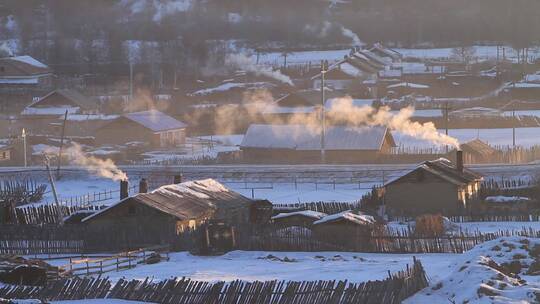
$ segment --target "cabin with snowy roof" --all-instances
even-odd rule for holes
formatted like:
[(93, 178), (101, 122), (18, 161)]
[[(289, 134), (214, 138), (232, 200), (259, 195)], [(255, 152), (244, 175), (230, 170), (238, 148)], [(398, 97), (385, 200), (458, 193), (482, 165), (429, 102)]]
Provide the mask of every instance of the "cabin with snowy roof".
[[(204, 179), (163, 186), (147, 193), (140, 193), (126, 198), (83, 219), (82, 224), (87, 226), (88, 230), (103, 236), (108, 231), (117, 234), (112, 238), (117, 239), (120, 234), (127, 244), (152, 245), (170, 243), (175, 241), (177, 237), (187, 231), (196, 229), (209, 222), (220, 222), (235, 227), (249, 225), (261, 220), (258, 210), (265, 209), (271, 202), (253, 200), (229, 189), (220, 183), (212, 179)], [(91, 244), (90, 246), (99, 246), (99, 244)]]
[(13, 89), (17, 88), (24, 89), (47, 89), (53, 86), (53, 77), (52, 70), (45, 64), (37, 60), (30, 56), (16, 56), (12, 57), (0, 58), (0, 88)]
[(95, 137), (97, 145), (118, 144), (125, 144), (131, 142), (137, 142), (148, 143), (151, 147), (156, 148), (172, 147), (184, 144), (185, 142), (187, 125), (181, 121), (156, 110), (144, 111), (124, 114), (101, 127), (96, 131)]
[(313, 232), (317, 239), (325, 243), (330, 243), (342, 246), (348, 248), (353, 248), (359, 251), (368, 250), (371, 246), (370, 241), (372, 232), (382, 227), (380, 223), (374, 216), (361, 212), (348, 210), (336, 214), (328, 215), (314, 222), (312, 228)]
[(309, 210), (302, 210), (298, 211), (279, 213), (271, 218), (273, 223), (281, 227), (306, 227), (310, 228), (314, 222), (323, 218), (328, 215), (327, 214), (320, 212)]
[(456, 157), (457, 161), (455, 165), (448, 160), (443, 158), (432, 161), (423, 162), (415, 168), (386, 182), (384, 186), (384, 203), (388, 214), (402, 216), (415, 216), (425, 214), (459, 215), (464, 214), (471, 208), (471, 204), (478, 198), (478, 192), (483, 179), (481, 175), (464, 167), (462, 154), (460, 150)]
[(26, 107), (22, 112), (21, 115), (25, 116), (56, 117), (63, 116), (66, 111), (70, 114), (94, 114), (98, 113), (98, 106), (97, 101), (90, 99), (79, 92), (71, 89), (59, 89), (51, 92), (44, 96), (39, 98)]
[[(255, 163), (259, 162), (272, 163), (317, 163), (321, 161), (321, 131), (316, 127), (310, 127), (298, 124), (278, 125), (252, 124), (248, 129), (240, 146), (245, 161)], [(390, 131), (384, 127), (353, 127), (341, 125), (326, 126), (324, 142), (326, 161), (330, 163), (377, 163), (382, 155), (390, 154), (396, 145)]]

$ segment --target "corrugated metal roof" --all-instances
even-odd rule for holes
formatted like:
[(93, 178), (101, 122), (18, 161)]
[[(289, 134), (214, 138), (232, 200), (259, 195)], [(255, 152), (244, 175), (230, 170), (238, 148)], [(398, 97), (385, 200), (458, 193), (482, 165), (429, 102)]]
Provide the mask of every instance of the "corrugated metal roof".
[(168, 131), (166, 130), (182, 129), (187, 127), (186, 124), (157, 110), (151, 110), (147, 111), (137, 112), (125, 114), (122, 116), (133, 121), (155, 132)]
[(252, 203), (252, 200), (236, 192), (230, 190), (218, 182), (212, 179), (204, 179), (206, 180), (191, 181), (178, 184), (174, 184), (163, 186), (149, 193), (138, 194), (123, 200), (84, 219), (83, 222), (101, 216), (110, 210), (128, 201), (132, 200), (176, 217), (181, 220), (196, 219), (212, 214), (218, 208), (235, 208), (245, 206)]
[[(248, 129), (240, 147), (249, 148), (289, 149), (300, 150), (320, 150), (321, 140), (321, 135), (319, 130), (310, 130), (304, 125), (268, 125), (252, 124)], [(330, 126), (326, 128), (325, 141), (325, 148), (328, 150), (380, 150), (386, 136), (391, 136), (386, 127), (358, 127), (336, 126)]]

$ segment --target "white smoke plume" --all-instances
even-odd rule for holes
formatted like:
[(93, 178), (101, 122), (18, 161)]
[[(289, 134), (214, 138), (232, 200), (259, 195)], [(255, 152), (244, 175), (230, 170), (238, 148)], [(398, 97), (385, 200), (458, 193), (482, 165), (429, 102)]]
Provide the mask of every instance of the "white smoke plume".
[(368, 106), (357, 107), (353, 105), (352, 98), (348, 97), (334, 99), (327, 116), (329, 120), (335, 123), (344, 123), (348, 125), (357, 125), (384, 126), (392, 130), (398, 131), (406, 135), (416, 138), (426, 140), (439, 145), (447, 145), (459, 148), (459, 141), (456, 139), (440, 132), (436, 129), (435, 125), (431, 122), (424, 123), (414, 122), (410, 120), (414, 112), (414, 108), (410, 106), (402, 109), (396, 114), (392, 113), (388, 107), (382, 107), (378, 109)]
[(361, 46), (365, 44), (360, 40), (360, 39), (357, 34), (356, 34), (351, 30), (342, 26), (341, 27), (341, 31), (344, 36), (351, 38), (353, 46)]
[(80, 145), (74, 143), (67, 149), (67, 153), (75, 164), (82, 166), (88, 171), (99, 176), (111, 179), (115, 181), (127, 180), (127, 175), (115, 165), (113, 161), (110, 159), (103, 160), (95, 157), (86, 155), (83, 151)]
[(319, 34), (319, 37), (323, 38), (327, 36), (332, 26), (333, 25), (329, 22), (324, 20), (323, 25)]
[(13, 56), (14, 55), (13, 52), (6, 42), (5, 42), (0, 45), (0, 58)]
[(225, 59), (225, 65), (244, 70), (247, 72), (251, 72), (256, 74), (256, 75), (269, 77), (290, 85), (293, 86), (293, 83), (289, 76), (283, 74), (278, 70), (274, 71), (272, 68), (263, 66), (257, 66), (250, 58), (243, 54), (228, 54)]

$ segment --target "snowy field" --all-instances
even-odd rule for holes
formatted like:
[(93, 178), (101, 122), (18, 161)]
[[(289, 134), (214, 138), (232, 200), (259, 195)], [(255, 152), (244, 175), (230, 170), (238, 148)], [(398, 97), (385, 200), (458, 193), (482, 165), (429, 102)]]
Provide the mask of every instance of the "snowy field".
[[(354, 202), (359, 200), (363, 194), (370, 191), (374, 183), (350, 184), (336, 184), (334, 189), (334, 184), (300, 183), (296, 185), (293, 183), (254, 183), (232, 182), (225, 182), (224, 184), (231, 189), (247, 197), (261, 199), (267, 199), (275, 203), (293, 203), (304, 202), (325, 201)], [(108, 179), (90, 176), (88, 178), (74, 179), (62, 179), (56, 182), (57, 191), (60, 199), (68, 199), (73, 196), (81, 196), (88, 195), (93, 198), (93, 192), (110, 191), (117, 191), (119, 188), (119, 183)], [(48, 189), (43, 201), (50, 202), (54, 202), (53, 192)], [(113, 199), (100, 202), (97, 204), (113, 204), (117, 199), (119, 194), (117, 192), (113, 194)]]

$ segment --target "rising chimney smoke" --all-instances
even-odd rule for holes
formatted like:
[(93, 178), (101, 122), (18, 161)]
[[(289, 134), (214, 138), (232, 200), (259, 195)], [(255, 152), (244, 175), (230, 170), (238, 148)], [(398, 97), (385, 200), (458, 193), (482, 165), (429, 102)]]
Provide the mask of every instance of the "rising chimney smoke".
[(463, 156), (463, 151), (461, 150), (456, 150), (456, 168), (459, 172), (463, 172), (464, 171)]

